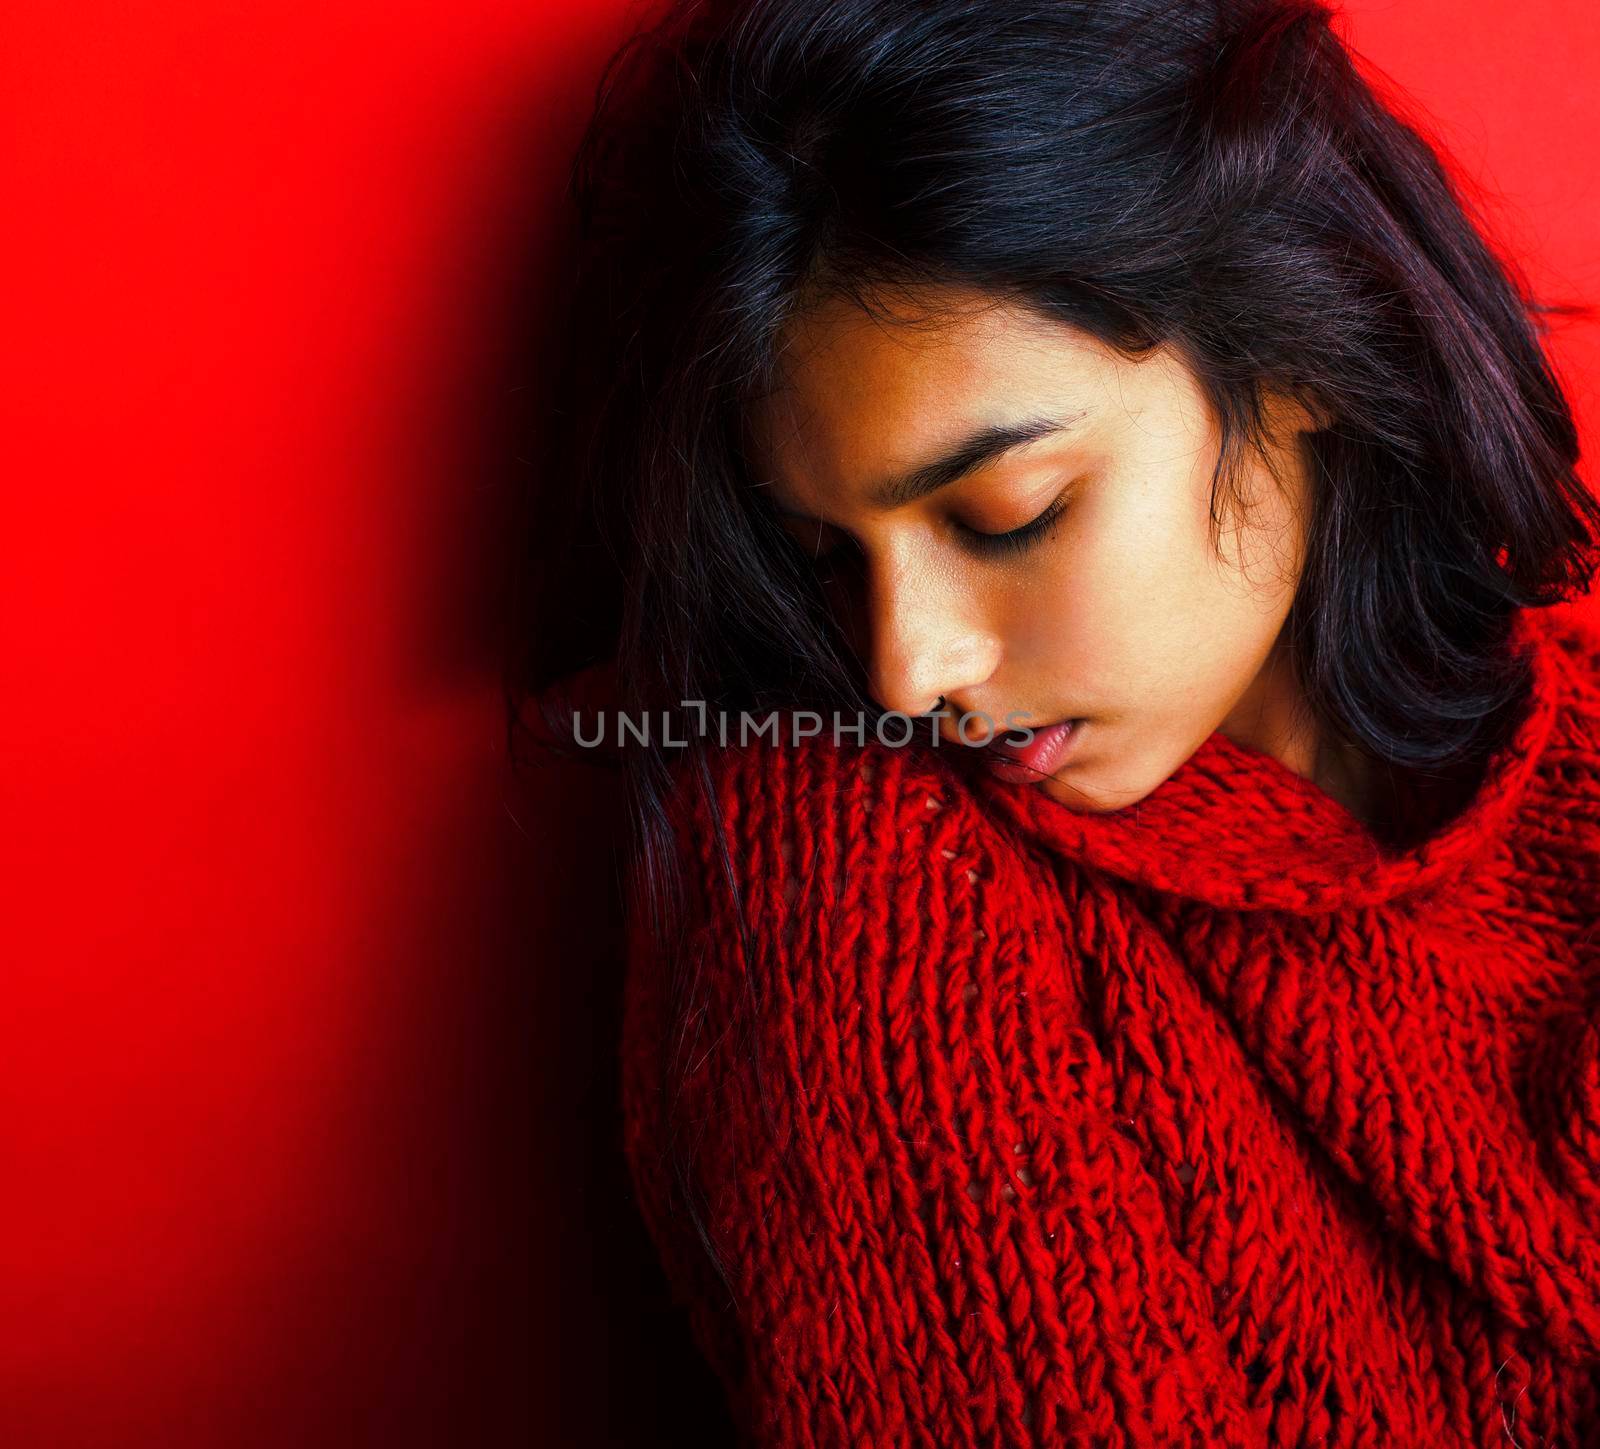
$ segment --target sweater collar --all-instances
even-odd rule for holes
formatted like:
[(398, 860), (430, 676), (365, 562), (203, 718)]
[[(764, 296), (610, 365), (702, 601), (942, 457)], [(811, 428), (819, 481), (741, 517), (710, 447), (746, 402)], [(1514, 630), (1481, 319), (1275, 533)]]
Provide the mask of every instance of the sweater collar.
[(1139, 803), (1106, 815), (1075, 811), (1034, 787), (1018, 787), (977, 771), (978, 787), (1006, 819), (1051, 850), (1126, 880), (1228, 909), (1271, 908), (1307, 913), (1370, 905), (1441, 882), (1481, 854), (1506, 831), (1550, 734), (1556, 711), (1559, 675), (1543, 610), (1523, 609), (1512, 618), (1512, 645), (1531, 653), (1530, 695), (1514, 733), (1488, 760), (1482, 777), (1466, 805), (1420, 841), (1398, 848), (1379, 840), (1362, 820), (1318, 786), (1264, 752), (1213, 732), (1179, 768)]

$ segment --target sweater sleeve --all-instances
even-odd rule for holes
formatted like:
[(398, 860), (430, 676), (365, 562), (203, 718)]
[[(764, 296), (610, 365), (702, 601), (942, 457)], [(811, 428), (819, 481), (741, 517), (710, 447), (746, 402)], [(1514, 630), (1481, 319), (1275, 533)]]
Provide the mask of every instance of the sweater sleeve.
[[(643, 1214), (700, 1345), (721, 1377), (746, 1441), (764, 1445), (1257, 1444), (1217, 1331), (1208, 1289), (1174, 1246), (1159, 1192), (1117, 1107), (1105, 1052), (1084, 1024), (1099, 920), (1092, 888), (1076, 889), (986, 815), (955, 769), (926, 747), (843, 746), (817, 739), (798, 746), (759, 743), (714, 752), (715, 805), (680, 801), (678, 841), (693, 900), (685, 934), (670, 951), (633, 923), (625, 1000), (623, 1078), (625, 1146)], [(717, 868), (719, 815), (734, 868), (731, 882)]]

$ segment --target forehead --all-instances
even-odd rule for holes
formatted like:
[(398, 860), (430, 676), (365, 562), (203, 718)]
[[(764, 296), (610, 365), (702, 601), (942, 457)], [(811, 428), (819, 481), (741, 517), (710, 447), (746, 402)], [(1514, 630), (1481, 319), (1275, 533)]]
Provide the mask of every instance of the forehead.
[(750, 421), (756, 464), (764, 481), (790, 499), (857, 491), (914, 466), (966, 429), (1003, 418), (1089, 404), (1104, 387), (1110, 362), (1104, 349), (1089, 335), (1016, 303), (974, 293), (924, 293), (879, 299), (872, 314), (847, 298), (832, 297), (814, 304), (792, 320), (781, 338), (778, 385), (751, 406)]

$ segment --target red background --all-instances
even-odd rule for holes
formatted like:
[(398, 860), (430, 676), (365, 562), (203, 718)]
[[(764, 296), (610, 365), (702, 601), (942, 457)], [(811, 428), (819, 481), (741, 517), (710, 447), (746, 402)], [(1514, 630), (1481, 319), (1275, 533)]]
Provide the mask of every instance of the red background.
[[(502, 545), (550, 364), (538, 339), (567, 233), (559, 186), (602, 58), (625, 26), (621, 5), (279, 3), (260, 6), (24, 2), (11, 8), (2, 85), (13, 111), (6, 318), (12, 343), (3, 642), (13, 686), (3, 719), (0, 1103), (0, 1441), (17, 1446), (656, 1443), (678, 1416), (715, 1423), (639, 1235), (609, 1137), (617, 941), (611, 785), (584, 769), (512, 777), (504, 759), (495, 673)], [(1349, 10), (1352, 41), (1424, 104), (1467, 173), (1488, 186), (1499, 233), (1549, 296), (1600, 301), (1599, 25), (1591, 0), (1396, 0)], [(1600, 333), (1591, 323), (1564, 327), (1554, 346), (1593, 448)]]

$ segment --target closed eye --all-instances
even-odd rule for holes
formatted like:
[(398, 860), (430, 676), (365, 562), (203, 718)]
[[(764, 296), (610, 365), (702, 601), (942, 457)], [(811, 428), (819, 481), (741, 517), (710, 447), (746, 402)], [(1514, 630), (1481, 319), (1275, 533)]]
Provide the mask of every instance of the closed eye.
[[(1042, 539), (1065, 512), (1069, 499), (1064, 491), (1040, 515), (1017, 528), (1001, 533), (990, 533), (956, 524), (968, 550), (981, 557), (1002, 557), (1016, 554)], [(817, 569), (845, 567), (859, 559), (861, 551), (853, 539), (823, 551), (807, 550), (811, 561)]]
[(1001, 533), (988, 533), (960, 526), (968, 547), (981, 556), (1001, 556), (1019, 552), (1044, 537), (1065, 511), (1067, 504), (1067, 495), (1064, 491), (1036, 518), (1017, 528)]

